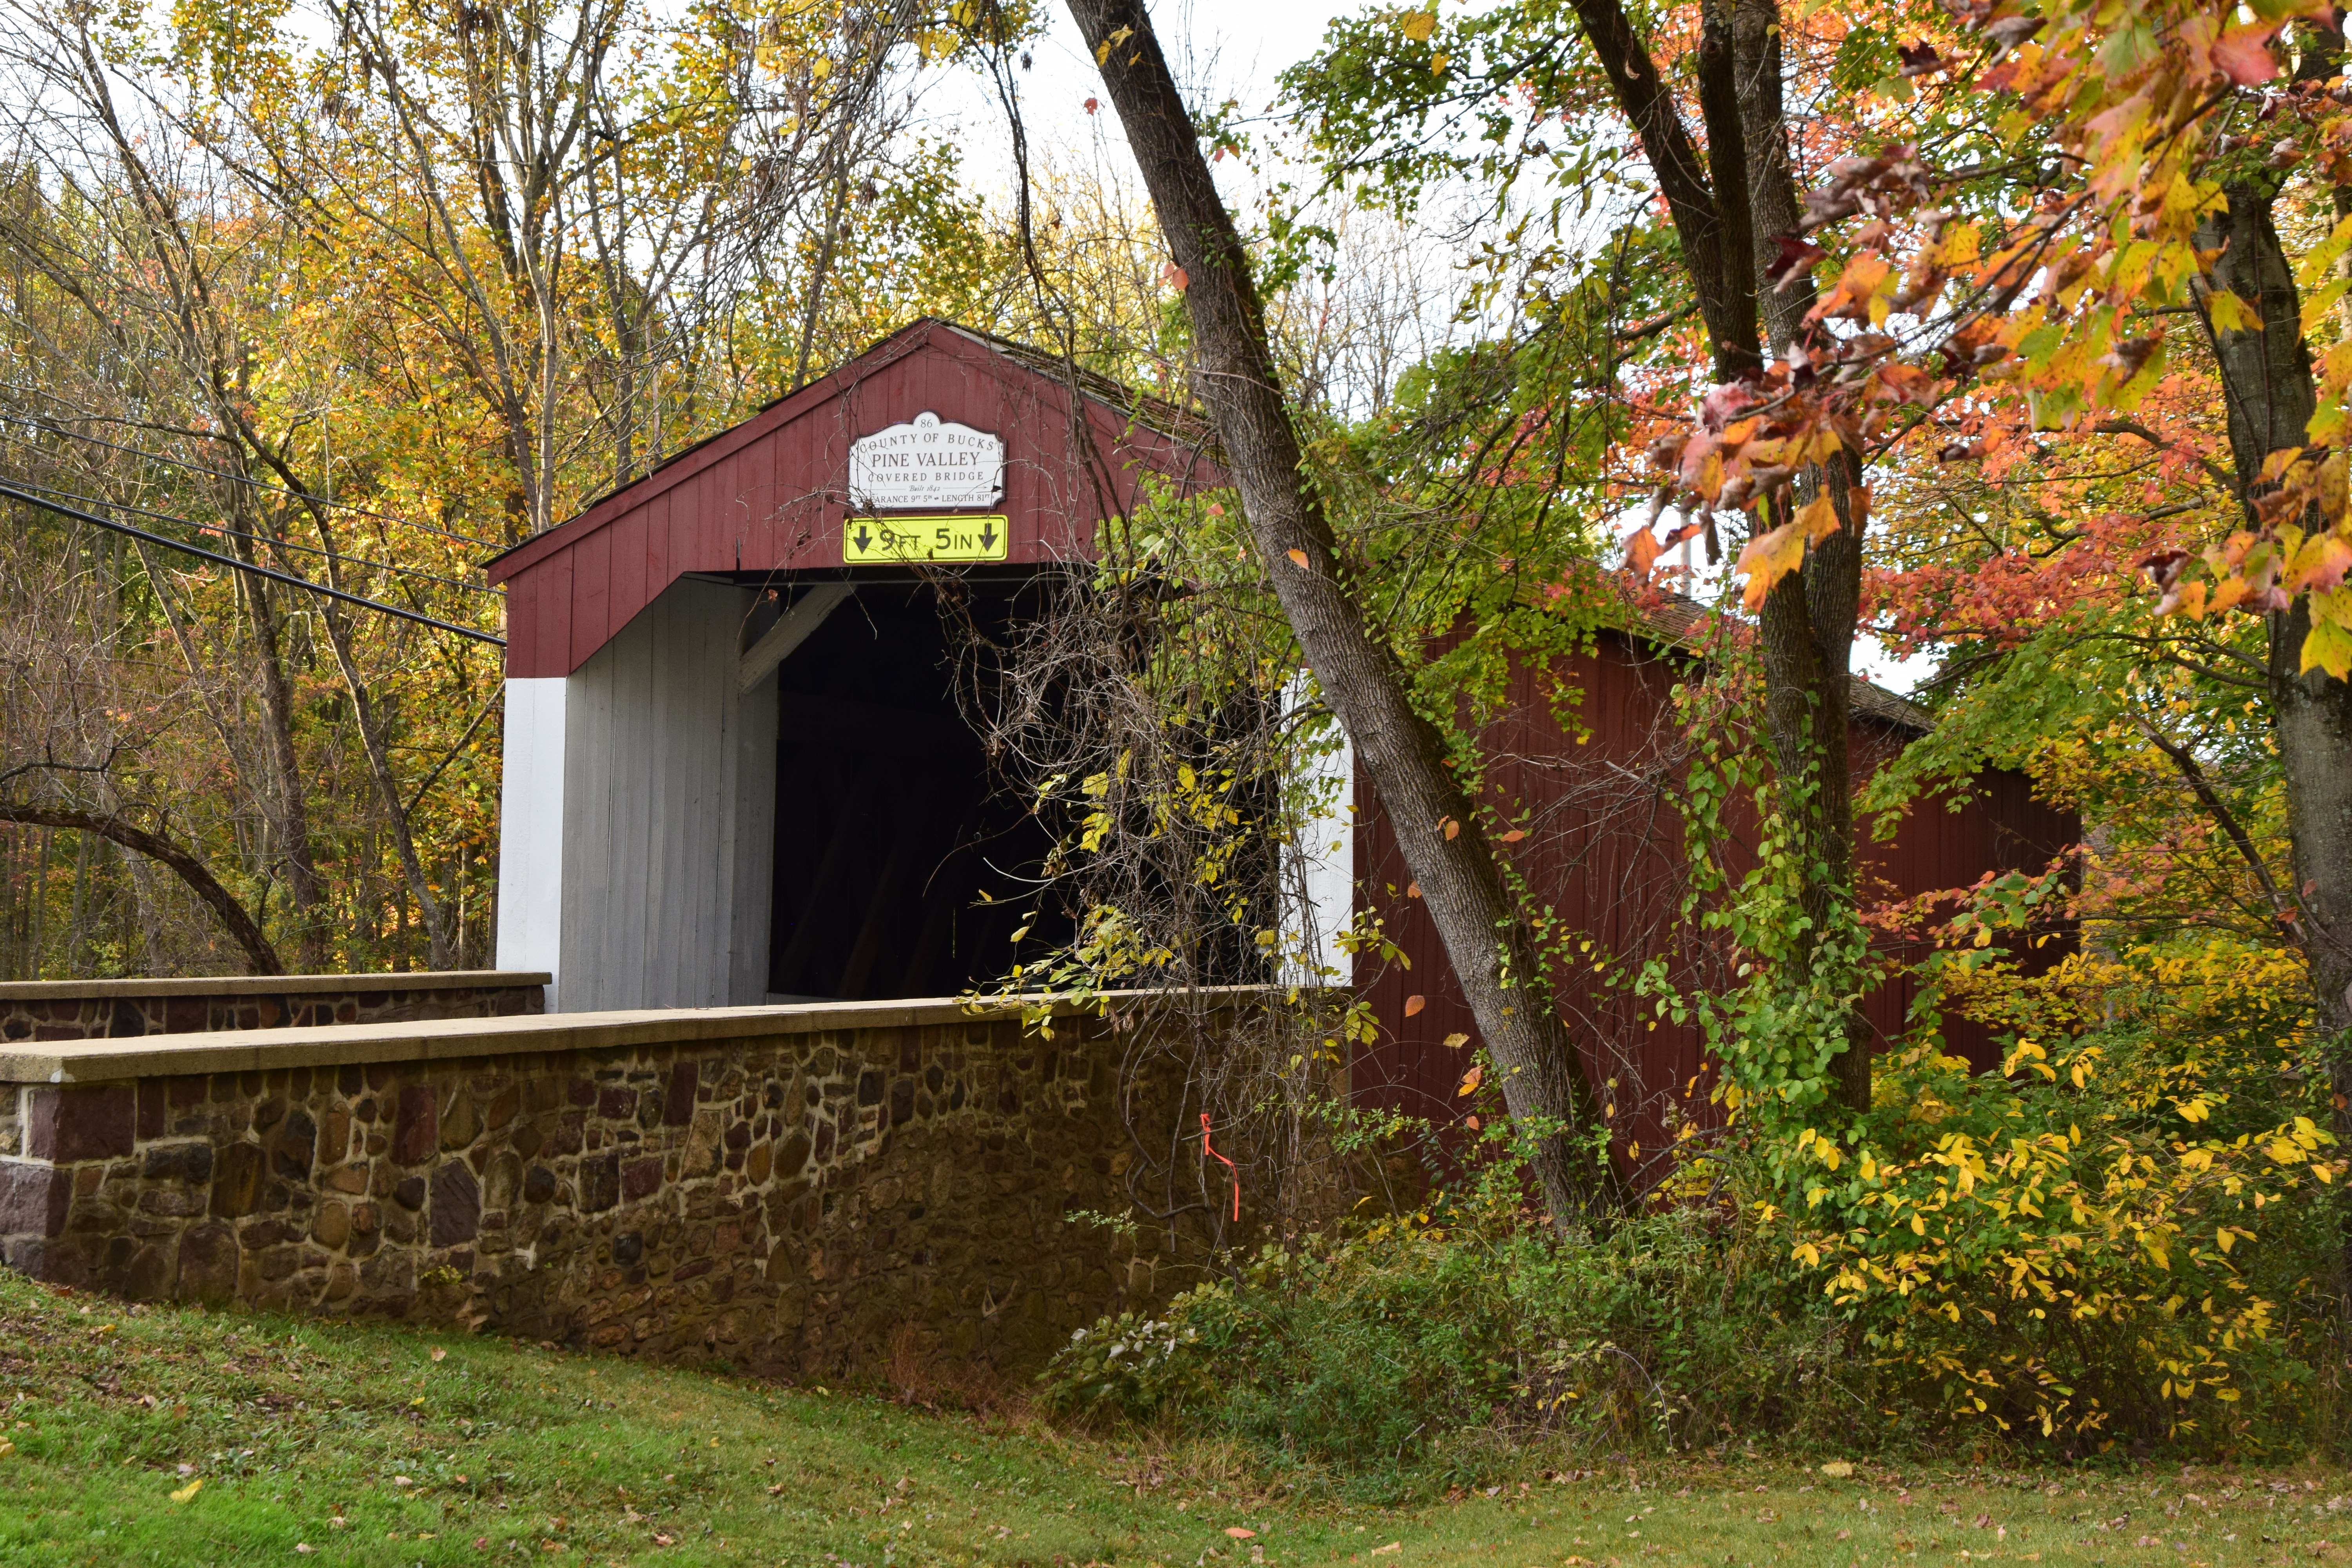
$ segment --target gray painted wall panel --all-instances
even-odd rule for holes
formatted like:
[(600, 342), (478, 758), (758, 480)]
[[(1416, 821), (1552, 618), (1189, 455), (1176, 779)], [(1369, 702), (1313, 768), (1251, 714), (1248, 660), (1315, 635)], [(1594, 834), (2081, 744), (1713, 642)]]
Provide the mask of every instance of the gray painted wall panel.
[(567, 680), (566, 789), (562, 1004), (566, 1011), (756, 1002), (764, 994), (776, 714), (773, 679), (737, 698), (740, 644), (752, 594), (731, 586), (684, 580), (672, 585)]
[(732, 825), (737, 851), (733, 858), (731, 986), (724, 1003), (736, 1005), (758, 1005), (765, 1001), (769, 978), (779, 718), (778, 679), (773, 670), (737, 700), (736, 779), (730, 796), (736, 808)]

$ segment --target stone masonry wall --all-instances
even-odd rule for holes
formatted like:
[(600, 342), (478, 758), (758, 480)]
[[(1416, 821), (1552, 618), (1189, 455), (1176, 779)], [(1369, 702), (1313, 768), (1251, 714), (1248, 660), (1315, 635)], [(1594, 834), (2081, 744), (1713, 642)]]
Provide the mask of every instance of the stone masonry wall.
[(0, 983), (0, 1041), (42, 1042), (258, 1028), (535, 1015), (542, 1012), (544, 977), (486, 973), (471, 984), (447, 984), (445, 977), (385, 975), (268, 978), (234, 982)]
[[(0, 1261), (37, 1278), (137, 1297), (231, 1300), (273, 1310), (415, 1318), (664, 1359), (722, 1358), (743, 1369), (789, 1376), (841, 1373), (881, 1361), (908, 1339), (929, 1355), (1027, 1368), (1099, 1313), (1154, 1302), (1199, 1278), (1204, 1241), (1197, 1228), (1124, 1236), (1071, 1218), (1077, 1210), (1124, 1211), (1131, 1141), (1110, 1079), (1123, 1045), (1099, 1020), (1066, 1020), (1051, 1042), (1023, 1035), (1015, 1020), (961, 1020), (437, 1061), (395, 1061), (1, 1089)], [(1138, 1123), (1178, 1125), (1175, 1090), (1146, 1083), (1129, 1089)]]

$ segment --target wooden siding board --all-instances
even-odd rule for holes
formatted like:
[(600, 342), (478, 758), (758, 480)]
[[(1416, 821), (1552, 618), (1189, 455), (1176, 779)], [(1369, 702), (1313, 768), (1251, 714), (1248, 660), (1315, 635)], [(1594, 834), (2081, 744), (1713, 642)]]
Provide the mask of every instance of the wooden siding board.
[(649, 937), (655, 926), (647, 902), (653, 889), (659, 764), (650, 753), (657, 738), (655, 669), (671, 600), (666, 595), (630, 624), (609, 646), (617, 656), (613, 671), (612, 701), (614, 716), (610, 763), (614, 786), (610, 804), (611, 903), (604, 923), (606, 940), (598, 957), (609, 979), (607, 1007), (644, 1005)]
[(502, 602), (504, 613), (503, 634), (507, 639), (506, 671), (510, 679), (538, 677), (545, 664), (539, 648), (543, 617), (540, 601), (547, 586), (544, 576), (535, 576), (530, 583), (509, 585)]
[(573, 668), (607, 643), (615, 628), (609, 624), (611, 592), (611, 533), (602, 531), (583, 540), (572, 555), (573, 579), (572, 598), (570, 647)]
[(724, 1002), (730, 1005), (755, 1005), (765, 1001), (771, 957), (774, 832), (777, 804), (777, 768), (780, 682), (773, 669), (736, 705), (734, 793), (738, 805), (734, 826), (735, 869), (731, 895), (730, 984)]
[(654, 1000), (688, 1002), (677, 979), (698, 937), (685, 916), (685, 897), (699, 867), (694, 864), (691, 784), (682, 774), (692, 768), (696, 757), (676, 742), (691, 731), (692, 714), (677, 710), (680, 700), (692, 700), (680, 678), (681, 642), (691, 637), (688, 609), (701, 583), (678, 582), (648, 607), (649, 632), (644, 689), (637, 703), (643, 730), (636, 737), (631, 768), (643, 780), (642, 846), (638, 852), (643, 886), (633, 918), (633, 966), (640, 974), (641, 1004)]
[(612, 901), (613, 847), (611, 833), (614, 769), (608, 764), (615, 752), (608, 660), (593, 669), (583, 669), (567, 681), (564, 864), (560, 974), (565, 978), (564, 1002), (575, 1011), (604, 1008), (610, 976), (604, 972), (604, 932)]
[(674, 563), (679, 557), (675, 520), (670, 495), (667, 492), (652, 500), (645, 509), (647, 521), (643, 568), (647, 584), (666, 584), (676, 580), (679, 571)]
[(519, 580), (512, 586), (535, 592), (539, 622), (537, 667), (532, 673), (543, 677), (567, 675), (574, 666), (570, 650), (573, 564), (570, 552), (550, 562), (545, 569), (528, 581)]
[[(564, 961), (578, 987), (564, 994), (569, 1008), (722, 1005), (730, 996), (739, 858), (735, 839), (733, 681), (736, 633), (751, 591), (698, 581), (677, 583), (575, 673), (568, 684)], [(763, 858), (751, 869), (764, 890)]]
[[(1579, 780), (1613, 760), (1640, 773), (1642, 758), (1670, 720), (1671, 668), (1619, 639), (1609, 638), (1565, 668), (1585, 693), (1580, 714), (1591, 737), (1580, 745), (1551, 718), (1549, 694), (1537, 671), (1512, 670), (1502, 712), (1483, 730), (1496, 798), (1526, 804), (1530, 838), (1507, 852), (1559, 920), (1613, 952), (1660, 951), (1686, 967), (1705, 956), (1675, 923), (1683, 856), (1680, 823), (1655, 791), (1626, 790), (1619, 808)], [(1360, 957), (1356, 978), (1382, 1028), (1380, 1040), (1354, 1053), (1356, 1091), (1373, 1102), (1446, 1121), (1465, 1110), (1455, 1086), (1467, 1057), (1442, 1044), (1450, 1034), (1478, 1035), (1423, 903), (1402, 896), (1409, 879), (1376, 791), (1360, 775), (1357, 867), (1362, 896), (1380, 912), (1412, 967)], [(1604, 1103), (1615, 1102), (1619, 1155), (1638, 1145), (1647, 1170), (1681, 1122), (1713, 1123), (1703, 1041), (1696, 1030), (1662, 1022), (1626, 994), (1581, 982), (1574, 972), (1563, 976), (1558, 998)], [(2042, 863), (2073, 839), (2072, 819), (2033, 802), (2022, 778), (1987, 775), (1979, 799), (1954, 817), (1937, 803), (1916, 808), (1894, 845), (1858, 844), (1873, 871), (1905, 895), (1967, 883), (1988, 868)], [(1864, 1014), (1883, 1036), (1902, 1029), (1916, 986), (1901, 978), (1865, 999)], [(1731, 819), (1734, 868), (1754, 858), (1753, 814), (1735, 810)], [(1948, 1019), (1947, 1042), (1987, 1066), (1982, 1030)], [(1880, 762), (1892, 754), (1885, 731), (1855, 735), (1856, 752)], [(1427, 998), (1423, 1011), (1408, 1020), (1403, 1005), (1414, 994)]]
[(635, 509), (616, 520), (607, 532), (610, 540), (609, 550), (607, 615), (608, 634), (619, 631), (646, 607), (652, 588), (645, 570), (645, 550), (648, 521), (645, 509)]

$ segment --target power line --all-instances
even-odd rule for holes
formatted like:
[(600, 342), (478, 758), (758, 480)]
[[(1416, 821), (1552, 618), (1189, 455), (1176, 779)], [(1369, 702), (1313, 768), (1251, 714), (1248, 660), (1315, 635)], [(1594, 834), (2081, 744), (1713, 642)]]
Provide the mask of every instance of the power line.
[[(82, 522), (216, 563), (237, 572), (271, 580), (318, 595), (344, 602), (501, 647), (507, 647), (504, 639), (478, 630), (434, 618), (414, 611), (336, 589), (286, 573), (244, 562), (55, 501), (0, 480), (0, 495)], [(190, 528), (201, 526), (176, 519)]]
[[(479, 548), (499, 551), (508, 547), (497, 542), (482, 540), (404, 518), (260, 480), (248, 475), (210, 468), (184, 458), (107, 440), (69, 428), (35, 414), (20, 410), (11, 416), (59, 436), (306, 501), (334, 508)], [(30, 390), (17, 385), (12, 390)]]
[(301, 543), (275, 534), (260, 534), (218, 523), (197, 523), (179, 516), (117, 501), (106, 500), (52, 487), (20, 479), (9, 481), (23, 489), (38, 491), (84, 505), (110, 507), (114, 510), (214, 531), (300, 552), (344, 561), (355, 565), (399, 574), (468, 592), (503, 597), (503, 589), (464, 582), (407, 566), (376, 561)]

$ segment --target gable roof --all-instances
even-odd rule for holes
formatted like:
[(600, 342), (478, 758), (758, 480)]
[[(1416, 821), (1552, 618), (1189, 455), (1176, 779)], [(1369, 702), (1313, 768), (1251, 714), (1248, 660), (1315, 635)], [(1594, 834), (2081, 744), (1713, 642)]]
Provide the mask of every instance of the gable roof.
[(681, 575), (716, 574), (755, 583), (773, 574), (843, 572), (848, 447), (855, 437), (928, 414), (998, 434), (1005, 443), (1004, 496), (990, 511), (1006, 518), (1006, 568), (1036, 568), (1090, 555), (1095, 524), (1134, 506), (1148, 474), (1190, 488), (1219, 482), (1205, 426), (1181, 410), (1027, 346), (926, 317), (737, 424), (667, 458), (648, 473), (486, 564), (489, 581), (508, 585), (508, 675), (521, 678), (569, 675)]

